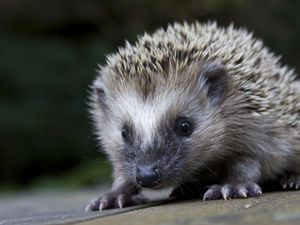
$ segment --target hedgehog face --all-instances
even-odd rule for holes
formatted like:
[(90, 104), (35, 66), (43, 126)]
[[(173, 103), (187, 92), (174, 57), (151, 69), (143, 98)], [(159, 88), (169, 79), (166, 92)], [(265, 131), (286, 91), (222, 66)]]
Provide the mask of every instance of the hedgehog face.
[[(190, 175), (199, 170), (199, 164), (205, 168), (213, 156), (211, 152), (221, 148), (224, 137), (224, 125), (220, 112), (221, 106), (226, 94), (227, 75), (222, 65), (215, 63), (196, 63), (177, 71), (176, 78), (170, 74), (167, 76), (149, 75), (146, 82), (144, 77), (133, 76), (125, 79), (121, 78), (116, 79), (116, 75), (108, 75), (104, 73), (95, 83), (94, 94), (94, 108), (92, 114), (97, 125), (99, 137), (104, 149), (110, 157), (116, 170), (123, 175), (134, 180), (140, 185), (144, 187), (158, 188), (177, 185), (185, 180), (191, 179)], [(140, 86), (147, 83), (148, 87)]]

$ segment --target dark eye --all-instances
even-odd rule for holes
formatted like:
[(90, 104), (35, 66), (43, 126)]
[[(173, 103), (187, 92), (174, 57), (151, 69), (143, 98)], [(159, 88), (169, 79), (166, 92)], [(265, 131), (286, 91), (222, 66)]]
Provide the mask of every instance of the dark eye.
[(125, 125), (122, 129), (121, 132), (121, 134), (124, 140), (127, 141), (129, 138), (129, 130), (128, 126)]
[(184, 117), (183, 117), (176, 119), (175, 127), (174, 129), (176, 134), (179, 136), (189, 136), (193, 131), (193, 127), (192, 122), (188, 119)]

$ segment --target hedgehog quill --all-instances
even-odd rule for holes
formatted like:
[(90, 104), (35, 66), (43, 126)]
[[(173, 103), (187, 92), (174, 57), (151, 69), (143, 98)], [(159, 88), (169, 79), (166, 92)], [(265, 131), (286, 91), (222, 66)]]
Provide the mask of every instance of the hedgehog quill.
[(202, 197), (206, 200), (255, 197), (262, 194), (261, 184), (273, 180), (278, 181), (284, 188), (299, 189), (300, 185), (300, 82), (296, 80), (294, 71), (281, 64), (279, 58), (275, 55), (248, 31), (230, 26), (226, 28), (220, 27), (214, 23), (188, 23), (170, 25), (165, 29), (159, 29), (151, 35), (147, 34), (140, 36), (135, 44), (127, 43), (115, 53), (108, 56), (105, 65), (101, 66), (92, 87), (91, 104), (91, 113), (98, 140), (112, 163), (114, 180), (111, 192), (92, 201), (85, 210), (100, 210), (142, 204), (148, 201), (141, 193), (142, 188), (161, 189), (167, 187), (173, 187), (172, 197), (182, 198), (196, 194), (192, 190), (207, 186)]

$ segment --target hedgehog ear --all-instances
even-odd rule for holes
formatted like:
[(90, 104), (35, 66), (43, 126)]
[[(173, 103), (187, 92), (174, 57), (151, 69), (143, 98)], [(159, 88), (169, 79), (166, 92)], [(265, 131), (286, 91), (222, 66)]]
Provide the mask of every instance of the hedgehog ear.
[(103, 89), (99, 87), (95, 87), (94, 90), (96, 98), (97, 103), (101, 105), (100, 106), (103, 108), (106, 108), (105, 98), (106, 99), (105, 93)]
[(210, 62), (202, 65), (201, 70), (201, 74), (200, 78), (203, 82), (204, 80), (204, 85), (207, 89), (207, 94), (213, 106), (215, 106), (221, 104), (225, 97), (227, 88), (228, 78), (227, 74), (223, 65), (219, 63), (215, 62)]
[(105, 93), (103, 89), (98, 87), (96, 87), (95, 90), (97, 97), (98, 101), (104, 101), (105, 97)]

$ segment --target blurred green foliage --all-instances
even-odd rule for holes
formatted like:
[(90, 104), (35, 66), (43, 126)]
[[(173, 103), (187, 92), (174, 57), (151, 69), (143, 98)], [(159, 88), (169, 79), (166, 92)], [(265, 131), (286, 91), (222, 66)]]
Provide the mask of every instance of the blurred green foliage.
[[(284, 62), (300, 71), (300, 1), (296, 0), (248, 0), (163, 0), (113, 0), (109, 1), (85, 0), (54, 0), (50, 1), (34, 0), (0, 1), (0, 185), (23, 185), (32, 183), (40, 186), (63, 185), (71, 186), (92, 185), (100, 181), (109, 182), (110, 167), (108, 163), (102, 160), (103, 155), (97, 152), (87, 111), (87, 96), (88, 88), (96, 73), (97, 63), (104, 63), (105, 54), (115, 51), (126, 39), (133, 42), (138, 34), (150, 32), (159, 27), (175, 21), (198, 21), (217, 20), (220, 25), (227, 25), (233, 22), (238, 26), (246, 27), (251, 30), (278, 54), (282, 54)], [(108, 177), (104, 181), (101, 177)]]
[(83, 186), (88, 186), (98, 184), (111, 183), (112, 180), (111, 175), (111, 170), (110, 165), (108, 161), (104, 159), (97, 161), (97, 164), (88, 162), (82, 163), (78, 166), (62, 173), (58, 176), (52, 174), (42, 176), (31, 183), (31, 187), (38, 187), (39, 189), (43, 188), (48, 189), (53, 187), (62, 189), (63, 188), (77, 188)]
[(1, 89), (0, 102), (1, 146), (1, 178), (11, 182), (17, 181), (21, 183), (26, 183), (34, 176), (46, 173), (56, 173), (69, 168), (77, 164), (94, 149), (91, 144), (86, 101), (88, 86), (95, 74), (95, 67), (99, 60), (104, 57), (104, 52), (109, 44), (102, 41), (98, 44), (91, 40), (80, 45), (75, 45), (65, 40), (56, 38), (47, 39), (31, 37), (17, 38), (13, 36), (1, 36), (0, 41), (0, 58)]

